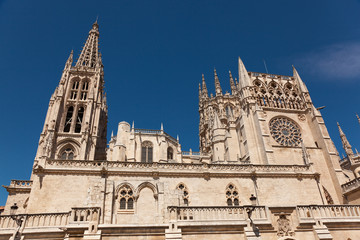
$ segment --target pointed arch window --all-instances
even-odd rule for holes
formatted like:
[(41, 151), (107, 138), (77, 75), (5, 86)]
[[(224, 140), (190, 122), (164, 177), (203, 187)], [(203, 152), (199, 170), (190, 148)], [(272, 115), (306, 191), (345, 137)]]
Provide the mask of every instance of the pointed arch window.
[(78, 91), (80, 82), (77, 80), (76, 79), (73, 83), (70, 96), (70, 99), (75, 100), (77, 99)]
[(75, 129), (75, 133), (79, 133), (81, 132), (81, 128), (83, 119), (84, 111), (84, 107), (80, 107), (78, 110), (78, 112), (76, 122)]
[(70, 106), (67, 111), (66, 117), (65, 119), (64, 132), (70, 132), (71, 125), (73, 113), (74, 111), (74, 107), (72, 106)]
[(173, 149), (170, 147), (168, 147), (167, 150), (167, 160), (172, 160), (173, 158)]
[(189, 193), (188, 189), (185, 184), (181, 183), (175, 188), (180, 191), (182, 199), (182, 204), (186, 205), (187, 207), (189, 204)]
[(81, 92), (81, 96), (80, 99), (82, 100), (86, 100), (87, 98), (88, 93), (89, 83), (88, 81), (84, 81), (82, 84)]
[(120, 210), (133, 210), (134, 208), (134, 200), (133, 191), (129, 186), (125, 185), (121, 187), (119, 191), (119, 196), (120, 202), (119, 200), (120, 206)]
[(153, 161), (153, 146), (152, 142), (148, 141), (144, 141), (142, 144), (141, 155), (141, 162), (148, 163), (152, 163)]
[(74, 158), (74, 150), (71, 148), (70, 147), (66, 148), (60, 155), (60, 158), (63, 160), (73, 160)]
[(226, 189), (226, 202), (228, 206), (239, 206), (240, 202), (239, 201), (239, 196), (238, 191), (234, 184), (233, 185), (232, 183), (228, 185)]

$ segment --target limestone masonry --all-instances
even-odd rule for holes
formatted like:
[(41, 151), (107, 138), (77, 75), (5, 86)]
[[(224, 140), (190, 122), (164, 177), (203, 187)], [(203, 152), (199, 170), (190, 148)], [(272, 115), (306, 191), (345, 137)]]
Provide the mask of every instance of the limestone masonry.
[[(107, 143), (107, 104), (104, 92), (104, 75), (101, 55), (98, 50), (99, 40), (99, 26), (95, 21), (77, 62), (73, 65), (73, 51), (69, 56), (59, 83), (50, 100), (34, 163), (30, 180), (12, 180), (6, 188), (9, 193), (6, 205), (0, 216), (0, 239), (65, 239), (69, 240), (92, 239), (114, 240), (127, 239), (181, 239), (185, 240), (200, 239), (262, 239), (267, 240), (284, 239), (316, 239), (353, 240), (360, 239), (360, 204), (360, 169), (360, 154), (354, 152), (339, 125), (340, 136), (347, 156), (341, 159), (330, 137), (320, 112), (314, 106), (307, 88), (294, 67), (292, 76), (284, 76), (247, 71), (241, 59), (238, 59), (238, 75), (236, 79), (229, 71), (231, 93), (223, 93), (215, 70), (215, 95), (208, 93), (204, 75), (199, 88), (199, 132), (200, 152), (184, 152), (178, 139), (167, 134), (162, 127), (158, 130), (138, 129), (126, 122), (119, 122), (117, 134)], [(12, 215), (11, 206), (15, 210), (17, 215)]]

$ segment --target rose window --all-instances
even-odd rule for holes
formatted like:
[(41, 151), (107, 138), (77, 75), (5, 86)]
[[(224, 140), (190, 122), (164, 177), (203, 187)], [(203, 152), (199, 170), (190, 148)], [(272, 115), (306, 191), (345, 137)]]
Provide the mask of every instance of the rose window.
[(299, 146), (302, 140), (301, 139), (301, 134), (300, 129), (296, 124), (296, 123), (286, 118), (282, 117), (278, 117), (271, 120), (269, 125), (270, 127), (270, 132), (272, 136), (280, 145), (293, 147), (294, 146)]

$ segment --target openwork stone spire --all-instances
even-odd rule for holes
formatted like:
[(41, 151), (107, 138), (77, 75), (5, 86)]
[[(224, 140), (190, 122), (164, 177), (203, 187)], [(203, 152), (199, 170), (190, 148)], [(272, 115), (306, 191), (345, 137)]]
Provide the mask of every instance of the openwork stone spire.
[(202, 95), (205, 99), (206, 98), (208, 97), (208, 93), (206, 83), (205, 81), (204, 74), (202, 74)]
[(101, 56), (99, 54), (99, 26), (96, 21), (92, 26), (92, 28), (89, 33), (89, 35), (80, 55), (80, 56), (76, 64), (76, 66), (84, 66), (88, 67), (95, 68), (97, 63), (102, 61), (100, 60)]

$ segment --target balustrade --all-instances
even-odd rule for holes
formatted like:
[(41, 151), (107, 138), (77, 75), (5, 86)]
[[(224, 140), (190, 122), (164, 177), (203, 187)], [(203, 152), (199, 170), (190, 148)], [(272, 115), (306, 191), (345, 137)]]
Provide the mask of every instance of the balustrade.
[(72, 208), (71, 215), (71, 222), (82, 223), (91, 222), (99, 222), (100, 216), (100, 208), (98, 207), (94, 207), (90, 208)]
[[(172, 219), (179, 221), (232, 221), (236, 220), (241, 221), (245, 221), (248, 217), (246, 210), (247, 206), (220, 207), (178, 207), (172, 206), (167, 208)], [(254, 221), (261, 220), (268, 220), (268, 214), (267, 209), (263, 206), (256, 206), (253, 212), (251, 217)]]
[(335, 220), (351, 219), (355, 218), (359, 219), (360, 215), (360, 205), (320, 205), (322, 206), (315, 205), (311, 205), (309, 206), (297, 206), (297, 213), (300, 220), (300, 221), (303, 220), (308, 221), (306, 220), (322, 219), (330, 221)]
[(356, 189), (360, 187), (360, 178), (357, 178), (353, 180), (346, 183), (342, 185), (341, 186), (344, 193), (346, 193)]
[[(101, 210), (99, 207), (92, 207), (90, 208), (72, 208), (72, 212), (54, 213), (28, 214), (22, 214), (17, 216), (23, 216), (23, 227), (57, 227), (64, 226), (70, 223), (84, 223), (95, 222), (99, 223), (100, 216)], [(16, 222), (12, 219), (10, 215), (0, 215), (0, 229), (16, 228), (17, 226)]]

